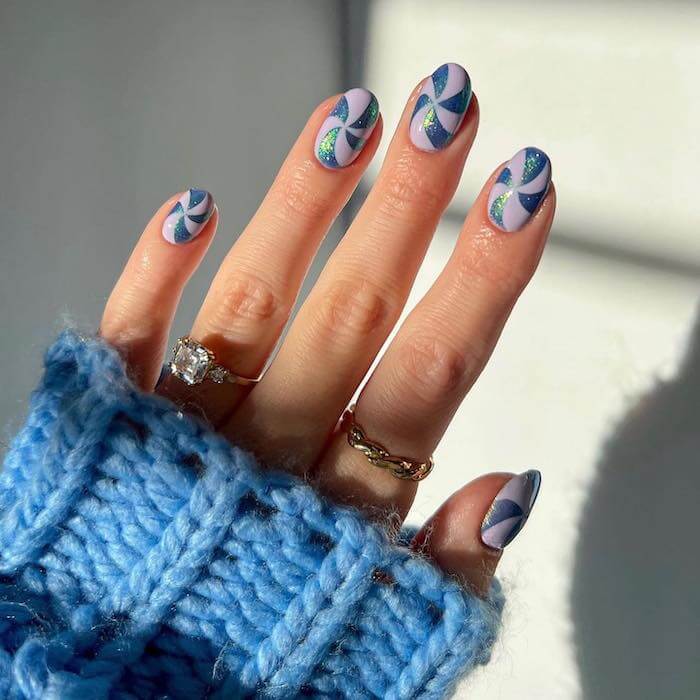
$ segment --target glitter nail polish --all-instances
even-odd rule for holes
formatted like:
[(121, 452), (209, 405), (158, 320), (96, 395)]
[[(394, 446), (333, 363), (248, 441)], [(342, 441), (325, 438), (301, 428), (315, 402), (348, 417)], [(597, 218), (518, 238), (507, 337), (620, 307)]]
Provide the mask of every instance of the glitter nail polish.
[(321, 164), (330, 169), (342, 168), (353, 162), (358, 156), (375, 127), (379, 113), (377, 98), (365, 88), (353, 88), (343, 94), (321, 126), (316, 139), (314, 150), (317, 158)]
[(528, 147), (519, 151), (505, 166), (496, 180), (489, 194), (487, 207), (490, 221), (504, 231), (509, 232), (515, 231), (523, 227), (538, 208), (547, 191), (551, 178), (551, 164), (547, 155), (537, 148)]
[(414, 145), (423, 151), (436, 151), (445, 148), (450, 142), (462, 123), (472, 95), (470, 78), (464, 68), (454, 63), (447, 63), (436, 69), (432, 75), (423, 82), (412, 115), (409, 128), (410, 138)]
[(189, 242), (200, 234), (213, 212), (214, 202), (210, 193), (204, 190), (196, 189), (188, 189), (177, 201), (163, 223), (162, 234), (166, 241), (175, 244), (183, 244)]

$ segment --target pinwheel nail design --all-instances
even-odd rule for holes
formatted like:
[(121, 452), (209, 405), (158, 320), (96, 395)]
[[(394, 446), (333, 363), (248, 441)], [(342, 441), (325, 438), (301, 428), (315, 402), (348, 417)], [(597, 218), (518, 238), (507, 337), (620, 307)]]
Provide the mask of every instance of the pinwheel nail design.
[(379, 112), (378, 101), (372, 93), (362, 88), (354, 88), (344, 93), (322, 125), (317, 136), (315, 144), (315, 153), (320, 163), (329, 168), (334, 169), (345, 167), (355, 160), (375, 127)]
[(551, 165), (548, 156), (538, 148), (528, 147), (519, 151), (502, 170), (492, 188), (488, 200), (488, 214), (491, 221), (502, 230), (510, 232), (520, 229), (531, 217), (546, 194), (551, 178)]
[(189, 189), (178, 200), (163, 223), (162, 234), (166, 241), (175, 244), (184, 244), (198, 236), (211, 216), (214, 208), (214, 202), (210, 193), (204, 190), (196, 189)]
[(516, 536), (524, 526), (535, 503), (541, 485), (541, 473), (537, 470), (530, 470), (510, 479), (498, 493), (484, 519), (481, 528), (481, 539), (484, 544), (494, 549), (501, 550), (507, 546)]
[(462, 122), (472, 95), (470, 78), (464, 68), (454, 63), (448, 63), (441, 66), (428, 78), (424, 82), (414, 108), (410, 124), (410, 137), (415, 146), (425, 151), (437, 151), (448, 145)]

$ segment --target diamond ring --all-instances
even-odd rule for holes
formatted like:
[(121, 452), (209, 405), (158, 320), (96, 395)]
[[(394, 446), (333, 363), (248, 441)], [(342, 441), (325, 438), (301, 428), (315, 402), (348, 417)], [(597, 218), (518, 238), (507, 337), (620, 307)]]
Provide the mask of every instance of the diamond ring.
[(206, 379), (218, 384), (229, 383), (243, 385), (251, 385), (257, 383), (259, 380), (239, 376), (217, 363), (213, 352), (189, 336), (184, 336), (178, 339), (173, 350), (172, 359), (168, 365), (171, 374), (191, 386), (200, 384)]

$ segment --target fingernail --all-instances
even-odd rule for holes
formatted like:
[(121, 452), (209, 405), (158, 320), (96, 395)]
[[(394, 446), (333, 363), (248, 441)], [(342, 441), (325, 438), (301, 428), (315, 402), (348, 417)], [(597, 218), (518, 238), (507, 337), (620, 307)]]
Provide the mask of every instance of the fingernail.
[(537, 470), (530, 470), (513, 477), (504, 485), (495, 498), (481, 525), (481, 539), (486, 546), (499, 550), (504, 549), (516, 536), (524, 526), (535, 503), (541, 485), (541, 473)]
[(189, 242), (200, 234), (213, 212), (214, 208), (214, 202), (211, 194), (205, 190), (195, 189), (188, 189), (177, 201), (163, 223), (162, 232), (164, 239), (173, 244), (183, 244)]
[(551, 179), (551, 164), (548, 156), (537, 148), (528, 147), (521, 150), (508, 162), (499, 175), (490, 192), (488, 200), (488, 214), (491, 222), (504, 231), (511, 232), (522, 228), (535, 212), (546, 193)]
[(415, 105), (409, 128), (410, 137), (414, 145), (425, 151), (441, 150), (448, 145), (462, 122), (472, 96), (470, 77), (464, 68), (454, 63), (448, 63), (441, 66), (423, 83)]
[(353, 162), (358, 156), (375, 127), (379, 113), (378, 101), (371, 92), (363, 88), (353, 88), (343, 94), (321, 126), (315, 142), (315, 154), (320, 163), (330, 169), (342, 168)]

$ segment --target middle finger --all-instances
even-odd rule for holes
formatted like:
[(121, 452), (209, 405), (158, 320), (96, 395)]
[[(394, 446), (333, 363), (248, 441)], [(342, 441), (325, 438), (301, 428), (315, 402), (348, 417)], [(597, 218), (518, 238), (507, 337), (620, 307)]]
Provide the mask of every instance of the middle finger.
[(441, 66), (414, 91), (406, 107), (380, 173), (366, 201), (302, 307), (280, 351), (263, 378), (231, 418), (225, 431), (254, 451), (264, 461), (280, 464), (286, 454), (295, 454), (297, 462), (287, 467), (299, 472), (313, 465), (338, 419), (400, 315), (419, 266), (442, 213), (454, 194), (478, 125), (478, 104), (471, 97), (470, 80), (464, 69), (454, 63)]

